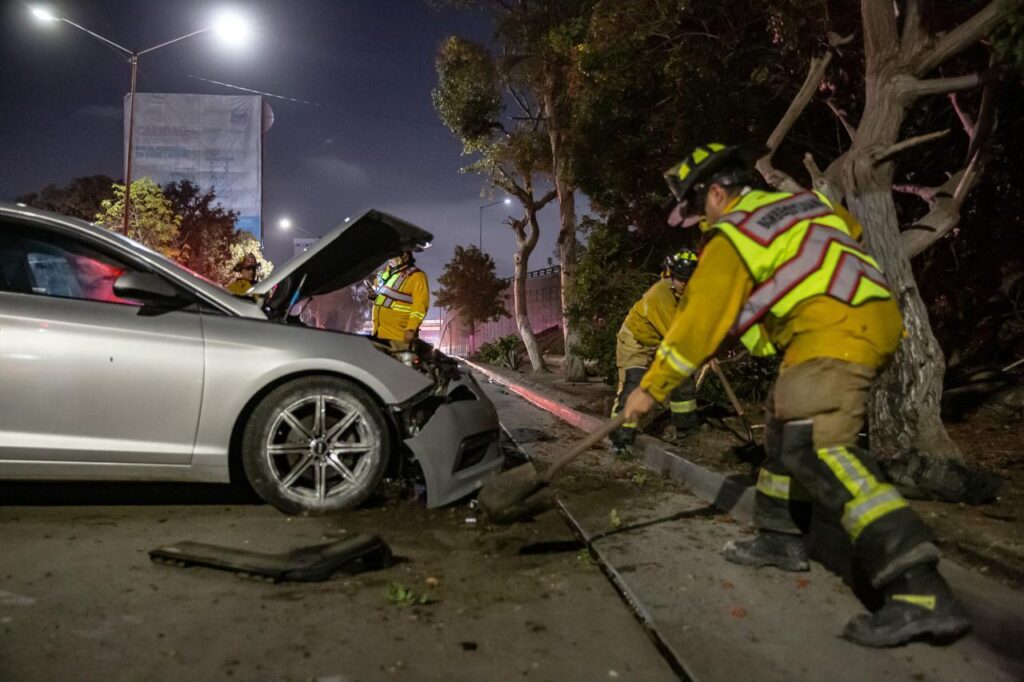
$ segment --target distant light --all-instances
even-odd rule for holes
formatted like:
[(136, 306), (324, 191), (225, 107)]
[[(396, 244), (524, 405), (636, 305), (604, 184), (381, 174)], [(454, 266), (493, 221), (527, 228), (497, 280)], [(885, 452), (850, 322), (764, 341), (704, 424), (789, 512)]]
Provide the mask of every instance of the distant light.
[(222, 41), (229, 45), (235, 46), (243, 44), (248, 41), (251, 36), (251, 28), (249, 23), (243, 16), (236, 12), (230, 11), (226, 11), (218, 15), (213, 25), (213, 31)]
[(426, 242), (428, 243), (423, 244), (422, 248), (425, 249), (430, 248), (432, 244), (431, 242)]
[(42, 21), (54, 22), (59, 21), (59, 17), (54, 14), (48, 9), (41, 7), (34, 7), (30, 10), (33, 16)]
[(504, 204), (507, 205), (511, 205), (512, 201), (513, 200), (509, 197), (506, 197), (503, 201)]
[(22, 208), (26, 208), (29, 206), (25, 203), (21, 202), (17, 202), (16, 205), (18, 207)]
[(351, 218), (350, 217), (346, 217), (344, 220), (345, 223), (350, 222)]
[(289, 230), (293, 225), (293, 224), (290, 218), (281, 218), (278, 224), (280, 229), (285, 230)]

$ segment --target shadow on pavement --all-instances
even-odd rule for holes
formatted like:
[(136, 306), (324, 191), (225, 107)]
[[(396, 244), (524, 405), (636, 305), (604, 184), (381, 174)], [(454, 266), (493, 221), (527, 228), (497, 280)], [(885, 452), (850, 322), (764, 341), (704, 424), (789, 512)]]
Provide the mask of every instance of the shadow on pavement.
[(109, 506), (132, 505), (245, 505), (264, 504), (253, 491), (244, 486), (227, 484), (167, 483), (130, 482), (65, 482), (8, 481), (0, 483), (0, 506)]

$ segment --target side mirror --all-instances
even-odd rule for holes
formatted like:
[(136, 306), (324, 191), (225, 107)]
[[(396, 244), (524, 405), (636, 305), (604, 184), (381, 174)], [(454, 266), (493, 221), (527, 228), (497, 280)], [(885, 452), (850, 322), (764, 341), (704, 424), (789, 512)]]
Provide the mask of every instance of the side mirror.
[(148, 303), (167, 303), (180, 299), (179, 291), (157, 275), (150, 273), (127, 271), (118, 277), (113, 286), (113, 291), (118, 297)]

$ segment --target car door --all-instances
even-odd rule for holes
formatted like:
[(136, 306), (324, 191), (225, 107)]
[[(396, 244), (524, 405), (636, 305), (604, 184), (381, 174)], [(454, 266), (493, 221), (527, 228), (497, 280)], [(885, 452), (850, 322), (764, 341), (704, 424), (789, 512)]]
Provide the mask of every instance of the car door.
[(86, 236), (42, 226), (0, 222), (0, 378), (0, 461), (159, 464), (188, 464), (192, 456), (202, 393), (204, 349), (200, 316), (194, 303), (158, 308), (117, 297), (112, 284), (125, 271), (144, 267)]

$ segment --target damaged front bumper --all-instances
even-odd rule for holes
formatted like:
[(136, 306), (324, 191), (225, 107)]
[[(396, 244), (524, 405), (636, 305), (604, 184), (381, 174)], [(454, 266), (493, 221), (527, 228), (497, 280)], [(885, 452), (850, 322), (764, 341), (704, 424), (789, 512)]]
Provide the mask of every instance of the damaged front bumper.
[(402, 410), (406, 417), (406, 431), (404, 441), (422, 470), (427, 494), (427, 506), (432, 508), (451, 503), (476, 491), (487, 477), (498, 471), (504, 465), (499, 443), (500, 431), (496, 409), (466, 368), (460, 366), (447, 383), (444, 396), (431, 395)]

